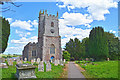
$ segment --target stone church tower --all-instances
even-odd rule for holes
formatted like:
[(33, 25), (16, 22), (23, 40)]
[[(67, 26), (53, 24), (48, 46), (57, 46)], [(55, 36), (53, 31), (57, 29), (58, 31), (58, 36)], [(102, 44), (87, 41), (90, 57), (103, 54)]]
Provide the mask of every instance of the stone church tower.
[(59, 23), (58, 18), (58, 14), (57, 12), (57, 16), (53, 15), (49, 15), (49, 17), (46, 10), (44, 15), (44, 10), (42, 14), (40, 10), (39, 16), (39, 20), (38, 33), (38, 50), (40, 58), (44, 61), (47, 61), (53, 58), (56, 60), (59, 59), (59, 61), (62, 57), (61, 52), (61, 38), (59, 34), (59, 26), (58, 21)]
[[(27, 57), (27, 58), (29, 61), (34, 58), (39, 58), (43, 61), (47, 61), (51, 60), (55, 61), (53, 60), (58, 60), (62, 59), (62, 55), (61, 42), (61, 38), (59, 34), (59, 26), (58, 22), (59, 24), (58, 17), (58, 11), (56, 16), (54, 15), (50, 15), (52, 14), (48, 15), (46, 10), (45, 13), (43, 10), (42, 14), (40, 10), (39, 14), (38, 31), (38, 41), (35, 45), (35, 42), (33, 47), (32, 45), (34, 44), (31, 43), (26, 44), (29, 45), (25, 48), (24, 47), (23, 54), (23, 58)], [(31, 45), (30, 47), (29, 44)], [(28, 48), (31, 47), (33, 48)], [(32, 56), (33, 55), (35, 56)]]

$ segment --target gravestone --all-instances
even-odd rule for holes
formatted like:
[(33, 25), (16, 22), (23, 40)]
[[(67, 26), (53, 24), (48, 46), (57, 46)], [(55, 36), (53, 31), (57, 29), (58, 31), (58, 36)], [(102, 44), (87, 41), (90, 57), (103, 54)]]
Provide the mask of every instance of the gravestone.
[(5, 62), (5, 58), (0, 58), (0, 63), (1, 63)]
[(40, 62), (40, 58), (37, 58), (37, 64), (41, 63)]
[(24, 58), (24, 62), (28, 61), (27, 60), (27, 58)]
[(64, 64), (61, 58), (60, 63), (60, 65), (63, 66)]
[(8, 62), (8, 65), (11, 66), (13, 65), (13, 60), (10, 58)]
[(35, 69), (36, 67), (30, 64), (26, 63), (27, 64), (17, 64), (16, 67), (16, 74), (15, 74), (18, 79), (19, 80), (23, 79), (22, 80), (29, 78), (29, 79), (32, 78), (36, 78), (35, 73)]
[(50, 62), (47, 62), (46, 67), (46, 72), (49, 71), (51, 71), (51, 66)]
[(86, 61), (89, 61), (88, 57), (87, 59), (86, 57)]
[(8, 68), (7, 64), (5, 63), (0, 63), (0, 68)]
[(58, 61), (58, 64), (60, 64), (60, 60), (56, 60)]
[(51, 58), (51, 63), (53, 63), (52, 59)]
[(18, 63), (16, 64), (23, 64), (23, 61), (18, 59), (16, 62)]
[(2, 62), (5, 62), (5, 58), (2, 58)]
[(31, 63), (33, 66), (34, 61), (32, 58)]
[(33, 60), (34, 64), (36, 61), (35, 57)]
[(64, 64), (66, 62), (65, 58), (64, 60)]
[(108, 61), (111, 59), (107, 58), (107, 62)]
[(40, 71), (44, 72), (44, 65), (42, 60), (38, 66), (38, 71)]
[(58, 64), (58, 60), (55, 60), (55, 63), (54, 63), (56, 67)]

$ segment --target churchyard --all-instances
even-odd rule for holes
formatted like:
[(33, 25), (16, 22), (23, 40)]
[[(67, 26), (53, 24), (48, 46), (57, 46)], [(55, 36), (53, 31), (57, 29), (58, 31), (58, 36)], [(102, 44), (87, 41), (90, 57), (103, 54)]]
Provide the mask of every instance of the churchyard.
[[(10, 58), (5, 58), (7, 59), (3, 58), (2, 59), (2, 63), (6, 64), (6, 65), (4, 68), (2, 64), (1, 67), (2, 65), (2, 78), (16, 78), (16, 73), (19, 73), (20, 70), (20, 69), (24, 67), (21, 65), (24, 64), (26, 65), (27, 64), (31, 65), (35, 67), (35, 74), (36, 78), (61, 78), (63, 71), (64, 65), (59, 65), (61, 64), (55, 65), (52, 63), (47, 62), (43, 62), (38, 59), (39, 60), (34, 60), (34, 59), (30, 61), (28, 61), (25, 59), (24, 61), (19, 59), (15, 60), (14, 60)], [(26, 71), (24, 72), (26, 73), (22, 75), (27, 75), (25, 74), (29, 75), (28, 73), (30, 73), (30, 67), (28, 66), (29, 67), (28, 71)], [(18, 67), (18, 66), (22, 66), (23, 67), (19, 68)], [(19, 69), (19, 71), (17, 70), (18, 69)]]
[(92, 78), (92, 79), (93, 80), (93, 78), (114, 78), (118, 78), (118, 61), (114, 61), (110, 60), (112, 61), (98, 61), (94, 62), (90, 61), (78, 61), (74, 62), (77, 63), (80, 67), (82, 70), (83, 75), (87, 78)]

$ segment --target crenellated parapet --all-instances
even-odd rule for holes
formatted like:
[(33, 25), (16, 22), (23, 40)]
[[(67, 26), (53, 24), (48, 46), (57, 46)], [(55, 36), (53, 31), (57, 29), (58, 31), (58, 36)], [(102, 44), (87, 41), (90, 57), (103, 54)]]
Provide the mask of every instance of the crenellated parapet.
[(58, 11), (56, 15), (57, 16), (49, 14), (48, 16), (47, 11), (48, 10), (43, 11), (45, 10), (41, 11), (40, 9), (39, 16), (40, 18), (40, 16), (44, 16), (48, 18), (49, 18), (53, 17), (51, 18), (58, 18)]

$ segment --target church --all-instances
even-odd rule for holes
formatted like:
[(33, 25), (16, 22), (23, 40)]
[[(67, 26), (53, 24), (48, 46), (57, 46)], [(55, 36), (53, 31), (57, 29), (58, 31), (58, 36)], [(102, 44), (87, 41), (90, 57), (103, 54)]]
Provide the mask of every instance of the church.
[(35, 59), (40, 58), (42, 62), (43, 61), (50, 61), (61, 60), (62, 58), (61, 40), (61, 36), (59, 34), (59, 24), (58, 15), (58, 11), (56, 16), (54, 15), (50, 15), (52, 14), (48, 15), (47, 12), (47, 11), (46, 9), (44, 13), (44, 10), (42, 13), (40, 10), (39, 14), (38, 31), (38, 41), (37, 43), (33, 42), (34, 43), (29, 42), (24, 48), (23, 52), (22, 53), (23, 61), (26, 57), (29, 62), (31, 59)]

